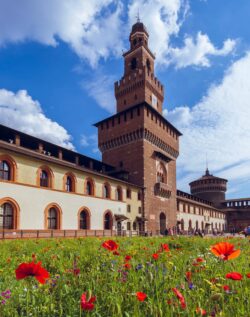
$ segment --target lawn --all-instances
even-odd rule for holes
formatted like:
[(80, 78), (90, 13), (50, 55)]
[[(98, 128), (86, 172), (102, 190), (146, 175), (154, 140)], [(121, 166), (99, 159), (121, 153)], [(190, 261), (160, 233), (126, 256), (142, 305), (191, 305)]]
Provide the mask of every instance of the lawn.
[[(250, 317), (250, 244), (247, 238), (221, 238), (215, 239), (207, 238), (187, 237), (169, 238), (116, 238), (113, 243), (101, 238), (94, 238), (0, 241), (0, 317), (39, 316), (60, 316), (64, 317), (85, 316), (116, 317), (122, 316), (131, 317), (144, 316), (148, 317), (173, 316), (234, 316)], [(218, 246), (211, 253), (211, 247), (219, 242), (227, 242)], [(229, 244), (235, 245), (233, 249)]]

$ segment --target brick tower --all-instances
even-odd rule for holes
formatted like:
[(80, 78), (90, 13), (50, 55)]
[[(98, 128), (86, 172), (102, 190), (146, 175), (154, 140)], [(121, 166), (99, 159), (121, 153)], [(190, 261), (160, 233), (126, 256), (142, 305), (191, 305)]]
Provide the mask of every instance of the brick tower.
[(129, 39), (131, 48), (124, 54), (124, 74), (120, 81), (115, 83), (115, 95), (117, 103), (117, 110), (116, 114), (97, 123), (98, 131), (98, 143), (103, 162), (116, 166), (117, 172), (128, 171), (128, 180), (144, 188), (142, 197), (143, 201), (143, 212), (142, 217), (138, 218), (139, 228), (149, 230), (164, 232), (165, 228), (176, 225), (176, 162), (179, 152), (179, 137), (181, 133), (162, 116), (162, 109), (164, 98), (164, 88), (154, 74), (154, 62), (155, 58), (148, 46), (149, 35), (143, 23), (139, 21), (132, 27)]

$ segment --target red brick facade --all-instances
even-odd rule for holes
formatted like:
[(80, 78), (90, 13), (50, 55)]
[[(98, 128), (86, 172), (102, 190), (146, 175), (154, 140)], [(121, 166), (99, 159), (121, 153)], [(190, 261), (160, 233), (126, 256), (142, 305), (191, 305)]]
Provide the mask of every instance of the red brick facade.
[(180, 132), (167, 121), (162, 115), (162, 106), (164, 98), (164, 88), (154, 75), (154, 56), (148, 48), (148, 34), (143, 24), (139, 22), (133, 26), (130, 36), (130, 50), (124, 54), (124, 75), (119, 82), (115, 83), (115, 94), (117, 102), (117, 113), (113, 116), (106, 119), (96, 124), (98, 128), (98, 142), (103, 162), (114, 166), (118, 169), (129, 171), (129, 181), (144, 187), (143, 198), (143, 216), (141, 220), (142, 228), (149, 230), (163, 230), (167, 227), (176, 225), (176, 160), (178, 156)]

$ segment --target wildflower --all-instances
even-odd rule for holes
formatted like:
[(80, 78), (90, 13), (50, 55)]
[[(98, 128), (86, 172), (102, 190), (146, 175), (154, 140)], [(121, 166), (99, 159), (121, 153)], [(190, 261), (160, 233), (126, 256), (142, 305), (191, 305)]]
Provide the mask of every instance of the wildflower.
[(246, 274), (247, 278), (250, 278), (250, 273), (248, 273)]
[(138, 264), (135, 268), (136, 272), (137, 271), (143, 268), (143, 265), (142, 264)]
[(23, 263), (19, 265), (15, 272), (16, 272), (16, 279), (18, 280), (23, 279), (30, 276), (34, 276), (37, 280), (39, 282), (42, 284), (44, 284), (47, 278), (49, 278), (49, 273), (42, 267), (41, 266), (41, 262), (36, 263), (32, 262), (28, 263)]
[(94, 296), (92, 296), (88, 299), (90, 300), (87, 300), (86, 295), (86, 293), (83, 293), (81, 297), (81, 307), (83, 310), (90, 311), (94, 309), (94, 302), (96, 301), (96, 297)]
[(131, 268), (131, 264), (130, 263), (126, 263), (123, 265), (125, 269), (130, 269)]
[(187, 281), (191, 281), (192, 274), (191, 271), (187, 271), (186, 273), (186, 277)]
[(113, 253), (113, 255), (120, 255), (120, 254), (116, 249)]
[(118, 244), (116, 244), (116, 242), (112, 240), (108, 240), (104, 242), (103, 241), (102, 247), (110, 251), (114, 251), (118, 249)]
[(147, 296), (145, 293), (141, 292), (137, 292), (136, 295), (138, 300), (141, 301), (146, 301), (144, 300), (148, 297)]
[(230, 289), (229, 285), (223, 285), (222, 288), (223, 288), (225, 292), (229, 292), (230, 290)]
[(125, 261), (130, 261), (132, 257), (130, 255), (126, 255), (125, 257)]
[(206, 310), (203, 309), (199, 307), (196, 308), (196, 313), (202, 316), (206, 316), (207, 314)]
[(155, 253), (152, 255), (153, 259), (157, 260), (159, 258), (159, 254), (157, 253)]
[(211, 251), (215, 256), (219, 257), (223, 260), (229, 260), (238, 257), (241, 251), (239, 250), (234, 250), (234, 245), (227, 242), (220, 242), (222, 243), (217, 243), (217, 244), (211, 247)]
[(227, 273), (226, 276), (227, 279), (237, 280), (241, 280), (243, 276), (239, 273), (237, 272), (230, 272), (232, 273)]
[(200, 257), (199, 256), (196, 260), (196, 262), (201, 263), (199, 262), (204, 262), (204, 260)]
[(182, 308), (184, 309), (186, 308), (186, 304), (184, 296), (183, 296), (177, 288), (172, 288), (172, 290), (175, 294), (179, 300), (180, 303)]
[(161, 244), (161, 247), (160, 252), (164, 252), (162, 251), (169, 252), (170, 250), (168, 244)]

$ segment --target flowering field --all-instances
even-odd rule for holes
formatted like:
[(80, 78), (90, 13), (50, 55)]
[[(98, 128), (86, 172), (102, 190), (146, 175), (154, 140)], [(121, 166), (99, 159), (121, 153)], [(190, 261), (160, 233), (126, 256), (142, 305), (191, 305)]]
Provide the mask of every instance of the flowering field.
[(93, 238), (11, 241), (0, 241), (0, 317), (39, 316), (60, 316), (64, 317), (85, 316), (130, 317), (145, 316), (149, 317), (172, 316), (235, 316), (250, 317), (250, 245), (248, 239), (231, 239), (174, 238), (123, 238), (112, 240)]

